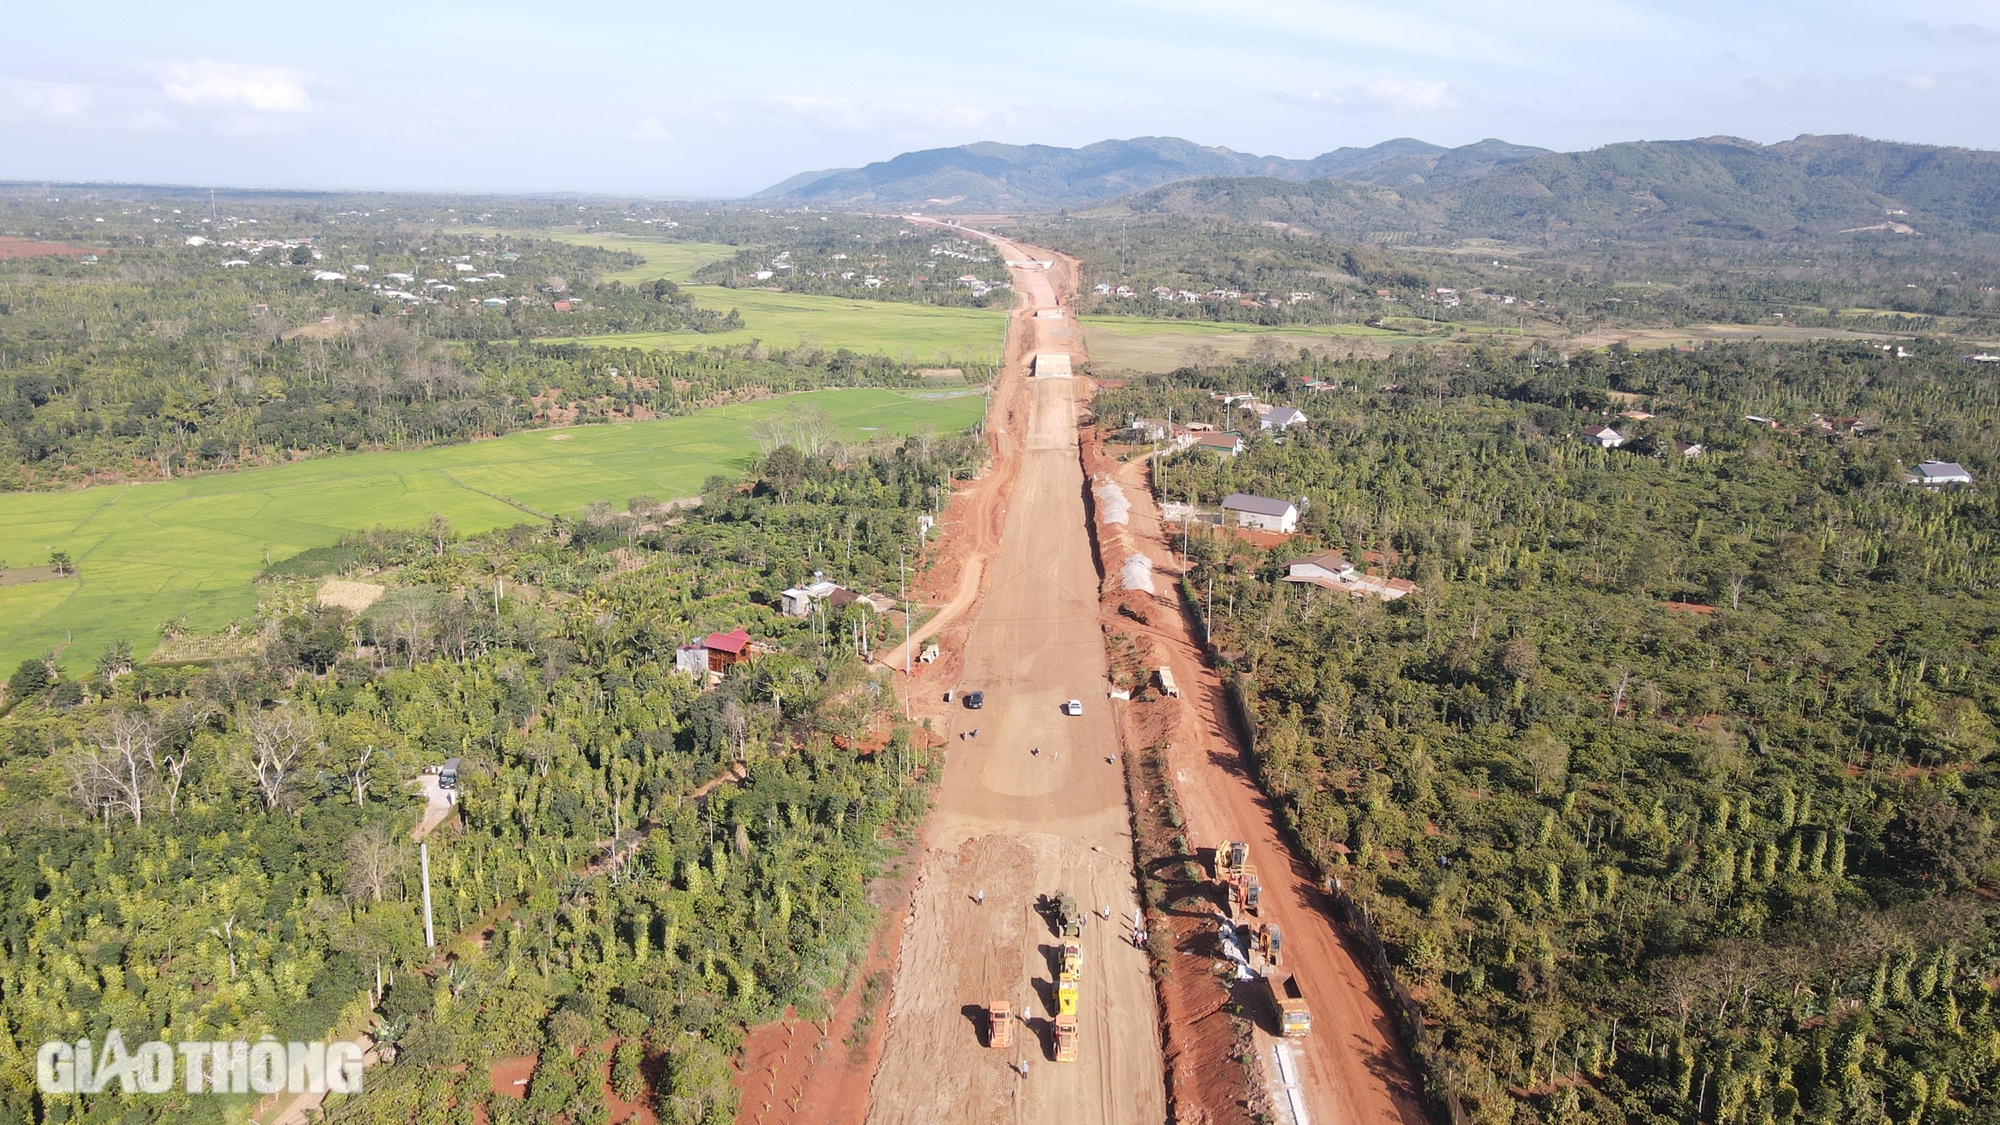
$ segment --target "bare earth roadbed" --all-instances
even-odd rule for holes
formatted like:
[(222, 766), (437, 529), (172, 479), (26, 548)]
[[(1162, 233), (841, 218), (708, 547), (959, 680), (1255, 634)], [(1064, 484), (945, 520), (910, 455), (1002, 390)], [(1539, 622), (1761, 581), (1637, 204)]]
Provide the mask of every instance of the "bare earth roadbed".
[[(1005, 526), (964, 641), (957, 687), (986, 692), (985, 709), (939, 714), (947, 756), (918, 885), (895, 976), (884, 1055), (871, 1092), (870, 1121), (884, 1125), (948, 1122), (1154, 1123), (1166, 1117), (1157, 1018), (1145, 955), (1130, 943), (1127, 927), (1137, 901), (1129, 829), (1114, 728), (1107, 705), (1108, 665), (1096, 623), (1097, 576), (1085, 522), (1076, 432), (1078, 383), (1071, 380), (1026, 381), (1026, 410), (1005, 390), (990, 428), (1001, 430), (996, 473), (1018, 458), (1018, 475), (1003, 502)], [(1036, 907), (1037, 899), (1066, 891), (1094, 913), (1084, 931), (1077, 1062), (1052, 1061), (1056, 935)], [(1050, 271), (1029, 268), (1015, 272), (1024, 300), (1010, 323), (1007, 382), (1020, 388), (1029, 352), (1070, 349), (1066, 321), (1036, 321), (1025, 311), (1057, 304)], [(976, 1009), (997, 998), (1029, 1010), (1008, 1051), (985, 1047)], [(1083, 716), (1064, 716), (1060, 704), (1069, 697), (1086, 700)], [(1001, 245), (1015, 261), (1045, 253)], [(978, 738), (956, 737), (976, 725)]]

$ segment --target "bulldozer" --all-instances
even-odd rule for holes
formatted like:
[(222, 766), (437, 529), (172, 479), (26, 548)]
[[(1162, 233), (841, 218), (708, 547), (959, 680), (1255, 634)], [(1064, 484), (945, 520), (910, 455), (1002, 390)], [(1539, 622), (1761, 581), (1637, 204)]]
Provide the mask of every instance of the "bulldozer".
[(994, 1000), (988, 1007), (988, 1047), (998, 1049), (1010, 1049), (1013, 1044), (1013, 1022), (1011, 1004), (1005, 1000)]
[(1260, 915), (1261, 901), (1261, 885), (1254, 865), (1244, 863), (1237, 866), (1224, 881), (1229, 895), (1228, 907), (1231, 917), (1243, 915), (1254, 917)]

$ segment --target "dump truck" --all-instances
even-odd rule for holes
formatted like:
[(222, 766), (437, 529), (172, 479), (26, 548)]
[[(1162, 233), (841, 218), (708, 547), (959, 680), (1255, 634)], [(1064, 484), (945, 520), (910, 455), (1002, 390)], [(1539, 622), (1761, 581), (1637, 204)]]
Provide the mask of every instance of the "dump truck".
[(1179, 697), (1181, 693), (1178, 687), (1171, 668), (1167, 666), (1160, 666), (1157, 671), (1160, 688), (1165, 695), (1171, 697)]
[(1054, 1028), (1057, 1062), (1076, 1062), (1079, 1035), (1077, 1017), (1072, 1014), (1066, 1015), (1058, 1014), (1054, 1020)]
[(1010, 1049), (1013, 1043), (1013, 1022), (1011, 1004), (1005, 1000), (994, 1000), (988, 1007), (988, 1047), (999, 1049)]
[(1295, 976), (1291, 974), (1270, 974), (1264, 978), (1269, 988), (1274, 1008), (1278, 1016), (1280, 1031), (1285, 1038), (1307, 1037), (1311, 1029), (1311, 1017)]
[(1075, 1016), (1077, 1010), (1079, 981), (1075, 973), (1065, 972), (1059, 975), (1057, 990), (1057, 1009), (1059, 1015)]

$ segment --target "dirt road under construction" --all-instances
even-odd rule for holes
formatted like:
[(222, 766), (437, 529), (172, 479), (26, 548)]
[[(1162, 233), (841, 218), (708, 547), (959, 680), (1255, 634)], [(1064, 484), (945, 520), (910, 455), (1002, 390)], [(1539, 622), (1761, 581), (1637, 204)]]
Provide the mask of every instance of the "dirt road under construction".
[[(1069, 379), (1028, 379), (1028, 363), (1034, 352), (1075, 352), (1070, 321), (1032, 315), (1057, 306), (1056, 283), (1068, 270), (1031, 265), (1013, 270), (1022, 301), (1009, 323), (1008, 362), (987, 426), (996, 437), (992, 492), (961, 498), (960, 531), (977, 539), (1000, 530), (971, 598), (952, 600), (955, 684), (927, 677), (912, 686), (938, 704), (945, 689), (984, 692), (983, 709), (940, 708), (936, 719), (949, 747), (893, 984), (883, 1057), (872, 1085), (869, 1121), (887, 1125), (969, 1122), (1157, 1123), (1166, 1116), (1156, 1010), (1145, 954), (1128, 940), (1136, 899), (1124, 792), (1107, 695), (1107, 660), (1096, 620), (1097, 580), (1085, 516), (1077, 437), (1079, 384)], [(1067, 891), (1091, 914), (1083, 930), (1077, 1062), (1053, 1061), (1059, 938), (1037, 901)], [(984, 1009), (993, 1000), (1008, 1000), (1017, 1014), (1011, 1050), (987, 1048)], [(1044, 252), (1000, 243), (1010, 261), (1053, 260)], [(1071, 698), (1085, 701), (1080, 717), (1062, 713)]]
[[(932, 594), (937, 611), (913, 643), (935, 639), (945, 655), (903, 685), (946, 742), (945, 760), (894, 967), (880, 1057), (867, 1094), (867, 1121), (881, 1125), (971, 1122), (1158, 1123), (1168, 1119), (1158, 1002), (1146, 954), (1130, 941), (1137, 893), (1125, 782), (1111, 700), (1099, 582), (1086, 510), (1078, 428), (1087, 379), (1031, 378), (1033, 355), (1061, 351), (1083, 360), (1083, 341), (1073, 319), (1047, 315), (1076, 284), (1075, 262), (998, 239), (1022, 299), (1009, 321), (1006, 361), (986, 423), (994, 464), (952, 500), (944, 529), (951, 564)], [(1187, 692), (1186, 745), (1173, 748), (1173, 780), (1196, 840), (1247, 839), (1266, 876), (1267, 911), (1285, 928), (1288, 967), (1304, 980), (1315, 1018), (1312, 1038), (1298, 1042), (1298, 1081), (1313, 1122), (1421, 1122), (1425, 1118), (1387, 1016), (1305, 875), (1290, 865), (1270, 809), (1254, 788), (1223, 718), (1219, 683), (1185, 634), (1159, 630)], [(1091, 914), (1083, 931), (1077, 1062), (1055, 1062), (1054, 1022), (1060, 939), (1038, 902), (1066, 891)], [(1142, 481), (1132, 497), (1144, 503), (1143, 548), (1164, 571), (1172, 561)], [(1006, 1000), (1017, 1014), (1011, 1048), (988, 1047), (985, 1007)], [(794, 1115), (829, 1100), (811, 1093), (826, 1075), (792, 1103)], [(900, 672), (906, 655), (897, 649), (879, 657)], [(962, 706), (970, 691), (985, 693), (981, 710)], [(1068, 699), (1082, 700), (1080, 717), (1062, 713)], [(851, 1117), (816, 1111), (815, 1122)]]

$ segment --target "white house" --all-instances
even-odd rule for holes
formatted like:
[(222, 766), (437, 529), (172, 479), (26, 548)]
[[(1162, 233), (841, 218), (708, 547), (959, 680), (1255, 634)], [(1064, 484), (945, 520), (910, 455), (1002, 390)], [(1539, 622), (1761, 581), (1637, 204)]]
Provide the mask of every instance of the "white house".
[(1582, 433), (1585, 438), (1597, 442), (1603, 449), (1614, 449), (1623, 445), (1627, 439), (1611, 427), (1598, 425), (1584, 427)]
[(1306, 424), (1307, 418), (1303, 411), (1290, 407), (1277, 406), (1264, 413), (1260, 419), (1260, 427), (1265, 430), (1285, 430)]
[(1235, 514), (1238, 527), (1286, 533), (1295, 532), (1299, 513), (1296, 506), (1289, 501), (1236, 493), (1223, 498), (1220, 506), (1224, 512)]
[(1907, 483), (1931, 486), (1950, 484), (1972, 484), (1973, 480), (1968, 471), (1956, 462), (1926, 461), (1918, 465), (1906, 478)]
[(815, 602), (826, 602), (830, 610), (837, 611), (857, 602), (878, 611), (882, 609), (869, 598), (826, 580), (818, 579), (811, 583), (785, 590), (781, 595), (781, 611), (789, 616), (808, 617)]

